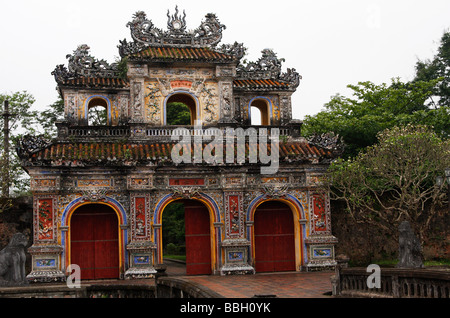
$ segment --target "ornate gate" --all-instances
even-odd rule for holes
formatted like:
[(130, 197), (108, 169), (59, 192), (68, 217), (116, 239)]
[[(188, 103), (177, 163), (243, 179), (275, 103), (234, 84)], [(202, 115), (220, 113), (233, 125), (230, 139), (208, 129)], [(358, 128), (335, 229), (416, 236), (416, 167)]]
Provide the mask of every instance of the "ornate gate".
[(81, 269), (81, 279), (94, 279), (119, 278), (119, 250), (118, 227), (118, 219), (116, 214), (110, 207), (100, 204), (88, 204), (77, 209), (74, 213), (71, 219), (71, 263), (79, 265)]
[(270, 201), (261, 204), (257, 209), (255, 213), (255, 221), (254, 225), (255, 231), (255, 271), (260, 272), (289, 271), (295, 271), (295, 241), (293, 217), (292, 211), (286, 204), (276, 201)]

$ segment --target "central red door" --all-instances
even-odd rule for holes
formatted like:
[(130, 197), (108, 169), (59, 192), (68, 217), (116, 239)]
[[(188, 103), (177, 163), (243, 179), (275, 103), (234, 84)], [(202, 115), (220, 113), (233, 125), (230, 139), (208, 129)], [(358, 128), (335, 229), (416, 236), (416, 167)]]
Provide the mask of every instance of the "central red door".
[(295, 271), (295, 241), (293, 217), (291, 209), (284, 203), (276, 201), (268, 201), (260, 205), (255, 212), (254, 228), (255, 246), (255, 271), (260, 272)]
[(212, 273), (211, 266), (211, 257), (210, 224), (209, 212), (206, 206), (199, 202), (191, 200), (191, 201), (184, 201), (185, 213), (185, 230), (186, 252), (186, 275), (208, 275)]
[(94, 279), (119, 278), (119, 251), (118, 228), (118, 219), (116, 214), (110, 207), (100, 204), (90, 204), (81, 207), (75, 211), (71, 219), (71, 263), (79, 265), (81, 269), (81, 279)]

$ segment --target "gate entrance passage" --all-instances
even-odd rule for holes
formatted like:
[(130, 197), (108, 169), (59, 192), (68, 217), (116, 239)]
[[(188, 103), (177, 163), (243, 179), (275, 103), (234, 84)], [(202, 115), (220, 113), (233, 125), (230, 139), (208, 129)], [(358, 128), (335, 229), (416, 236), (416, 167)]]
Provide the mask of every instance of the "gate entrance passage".
[(183, 201), (185, 208), (185, 226), (186, 248), (186, 275), (208, 275), (212, 273), (211, 266), (211, 244), (210, 221), (209, 212), (206, 206), (200, 202), (192, 200)]
[[(186, 265), (186, 275), (207, 275), (212, 274), (212, 266), (210, 217), (208, 208), (201, 202), (196, 200), (178, 200), (171, 204), (179, 205), (171, 208), (166, 207), (163, 213), (163, 219), (168, 220), (163, 222), (162, 230), (163, 234), (164, 246), (166, 246), (167, 242), (176, 241), (178, 245), (185, 247)], [(180, 224), (184, 229), (184, 242), (179, 242), (177, 231), (181, 233)], [(179, 211), (180, 207), (184, 212), (184, 214)]]

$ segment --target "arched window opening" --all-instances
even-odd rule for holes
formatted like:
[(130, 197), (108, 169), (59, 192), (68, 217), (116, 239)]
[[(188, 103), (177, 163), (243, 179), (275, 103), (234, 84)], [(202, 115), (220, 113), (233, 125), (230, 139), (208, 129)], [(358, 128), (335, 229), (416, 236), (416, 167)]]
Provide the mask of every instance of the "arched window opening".
[[(262, 99), (257, 99), (252, 102), (250, 106), (251, 108), (251, 116), (250, 120), (252, 125), (270, 125), (270, 118), (269, 109), (270, 109), (267, 101)], [(259, 116), (259, 121), (258, 119)]]
[(181, 93), (172, 95), (167, 101), (166, 106), (166, 125), (194, 125), (197, 115), (196, 110), (197, 106), (195, 101), (190, 95)]
[(103, 126), (108, 124), (108, 105), (106, 101), (104, 99), (100, 98), (94, 98), (89, 102), (88, 107), (88, 125), (91, 126)]
[(261, 125), (261, 119), (262, 115), (260, 109), (256, 107), (251, 107), (251, 124), (254, 125)]

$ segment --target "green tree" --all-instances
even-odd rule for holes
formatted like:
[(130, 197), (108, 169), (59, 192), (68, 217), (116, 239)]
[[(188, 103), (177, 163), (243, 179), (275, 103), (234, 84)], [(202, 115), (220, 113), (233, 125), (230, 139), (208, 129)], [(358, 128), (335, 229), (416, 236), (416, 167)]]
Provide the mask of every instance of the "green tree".
[[(6, 153), (3, 145), (3, 141), (0, 144), (1, 156), (1, 167), (0, 181), (3, 186), (6, 182), (9, 186), (11, 195), (16, 195), (19, 193), (27, 191), (29, 186), (29, 178), (23, 170), (19, 159), (15, 150), (15, 144), (20, 138), (27, 134), (35, 134), (38, 130), (38, 112), (31, 109), (35, 101), (33, 96), (25, 91), (8, 94), (0, 94), (0, 105), (2, 105), (2, 113), (5, 100), (9, 100), (9, 113), (11, 114), (9, 118), (9, 152)], [(0, 117), (0, 127), (3, 140), (4, 117)]]
[(173, 103), (168, 103), (167, 108), (167, 124), (170, 125), (191, 125), (191, 116), (189, 108), (184, 103), (176, 102), (171, 102)]
[(422, 81), (417, 81), (405, 84), (398, 79), (393, 79), (390, 85), (385, 84), (377, 85), (371, 82), (361, 82), (356, 85), (347, 85), (353, 92), (353, 98), (346, 97), (339, 94), (335, 96), (325, 105), (325, 109), (317, 114), (305, 116), (303, 128), (303, 135), (307, 137), (316, 134), (321, 134), (331, 132), (340, 136), (343, 140), (346, 146), (344, 157), (354, 157), (363, 149), (376, 143), (378, 133), (388, 128), (411, 123), (415, 123), (433, 126), (442, 137), (448, 137), (450, 133), (450, 112), (446, 109), (430, 109), (425, 102), (433, 95), (433, 90), (440, 80)]
[(39, 112), (38, 116), (43, 135), (49, 138), (53, 138), (57, 136), (56, 122), (62, 119), (64, 115), (64, 101), (60, 98), (52, 104), (47, 107), (44, 111)]
[(89, 122), (89, 126), (102, 126), (107, 125), (107, 120), (108, 122), (107, 115), (107, 111), (105, 107), (101, 106), (95, 106), (90, 108), (89, 107), (88, 116)]
[(416, 73), (414, 81), (429, 81), (435, 79), (443, 79), (433, 90), (434, 96), (430, 100), (430, 106), (435, 107), (450, 107), (450, 31), (445, 31), (441, 38), (439, 46), (435, 55), (432, 59), (420, 60), (417, 62), (415, 67)]
[(377, 135), (378, 142), (354, 158), (346, 160), (340, 158), (329, 167), (328, 185), (332, 198), (345, 202), (348, 211), (356, 221), (374, 225), (395, 236), (399, 223), (404, 220), (410, 221), (416, 232), (421, 238), (430, 228), (430, 223), (446, 205), (447, 194), (446, 186), (435, 184), (436, 177), (443, 174), (444, 169), (450, 165), (450, 140), (443, 140), (433, 131), (425, 126), (408, 125), (384, 130)]
[(164, 210), (162, 218), (162, 238), (163, 240), (164, 250), (165, 252), (168, 244), (172, 245), (178, 248), (185, 245), (185, 230), (184, 209), (184, 205), (181, 203), (170, 203)]

